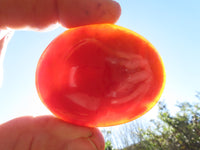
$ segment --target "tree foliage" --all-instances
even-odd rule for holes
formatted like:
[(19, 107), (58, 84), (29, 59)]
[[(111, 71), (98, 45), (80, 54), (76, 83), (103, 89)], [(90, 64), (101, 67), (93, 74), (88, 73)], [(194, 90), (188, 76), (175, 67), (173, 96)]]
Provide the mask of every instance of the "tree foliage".
[[(200, 103), (192, 103), (186, 102), (178, 103), (177, 106), (179, 110), (175, 115), (172, 115), (166, 106), (165, 102), (159, 102), (158, 106), (159, 106), (158, 118), (151, 121), (150, 125), (146, 126), (139, 124), (136, 125), (135, 123), (130, 126), (123, 128), (123, 134), (125, 131), (126, 135), (124, 136), (119, 132), (120, 136), (115, 138), (120, 138), (124, 146), (123, 150), (180, 150), (200, 150)], [(110, 147), (112, 145), (110, 141)]]
[(179, 112), (175, 115), (174, 116), (170, 114), (165, 104), (160, 102), (159, 105), (159, 113), (158, 120), (151, 120), (154, 125), (154, 129), (150, 128), (150, 127), (146, 130), (142, 130), (143, 140), (141, 141), (132, 147), (138, 150), (140, 149), (144, 150), (145, 149), (152, 150), (156, 149), (161, 150), (175, 150), (173, 149), (180, 150), (199, 150), (200, 146), (200, 108), (199, 104), (191, 104), (186, 102), (178, 104)]
[(113, 150), (112, 141), (112, 137), (111, 139), (112, 134), (110, 130), (107, 130), (105, 129), (100, 131), (103, 133), (105, 140), (105, 150)]

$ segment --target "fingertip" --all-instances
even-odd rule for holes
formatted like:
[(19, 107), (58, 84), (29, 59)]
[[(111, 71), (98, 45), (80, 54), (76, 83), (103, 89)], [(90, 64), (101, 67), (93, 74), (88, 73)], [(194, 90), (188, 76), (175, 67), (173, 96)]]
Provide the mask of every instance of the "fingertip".
[(96, 1), (90, 0), (83, 0), (85, 1), (79, 0), (67, 0), (69, 1), (63, 0), (59, 0), (57, 5), (58, 13), (58, 21), (65, 27), (69, 28), (90, 24), (110, 23), (115, 23), (119, 18), (121, 14), (121, 9), (120, 5), (116, 1), (110, 0), (94, 0)]
[(92, 136), (89, 137), (89, 138), (95, 146), (96, 146), (97, 150), (104, 150), (105, 146), (105, 143), (104, 138), (102, 134), (98, 128), (91, 128), (92, 134), (93, 132)]
[(47, 132), (50, 133), (56, 137), (60, 139), (62, 139), (62, 141), (66, 141), (66, 148), (76, 150), (74, 149), (79, 149), (86, 150), (84, 149), (90, 150), (90, 149), (104, 150), (105, 145), (104, 138), (102, 134), (98, 128), (92, 128), (74, 125), (61, 120), (56, 118), (52, 116), (43, 116), (35, 118), (35, 127), (39, 126), (38, 127), (40, 128), (44, 126), (45, 126)]

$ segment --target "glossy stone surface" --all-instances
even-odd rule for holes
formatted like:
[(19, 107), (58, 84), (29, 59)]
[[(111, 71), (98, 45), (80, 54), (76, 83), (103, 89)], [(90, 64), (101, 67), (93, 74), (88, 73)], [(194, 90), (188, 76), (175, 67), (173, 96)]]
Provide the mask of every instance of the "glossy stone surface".
[(44, 104), (48, 107), (50, 111), (58, 117), (66, 121), (77, 125), (93, 127), (117, 125), (131, 121), (139, 117), (151, 109), (157, 102), (163, 90), (165, 81), (165, 75), (163, 63), (158, 53), (155, 49), (146, 39), (134, 32), (116, 25), (102, 24), (100, 25), (92, 25), (84, 26), (68, 30), (53, 40), (43, 53), (38, 63), (36, 74), (36, 86), (39, 95)]

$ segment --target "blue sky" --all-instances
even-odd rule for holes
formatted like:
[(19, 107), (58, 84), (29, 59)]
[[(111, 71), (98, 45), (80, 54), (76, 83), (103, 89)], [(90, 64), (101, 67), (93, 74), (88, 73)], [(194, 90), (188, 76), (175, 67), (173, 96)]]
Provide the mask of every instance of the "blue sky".
[[(178, 0), (174, 1), (170, 0), (166, 1), (152, 0), (142, 0), (138, 1), (134, 0), (118, 0), (122, 7), (122, 14), (117, 24), (130, 29), (142, 35), (154, 45), (163, 59), (166, 71), (166, 86), (161, 99), (165, 101), (169, 107), (170, 111), (175, 112), (174, 104), (178, 101), (188, 101), (192, 102), (197, 100), (195, 97), (196, 91), (200, 91), (200, 68), (199, 70), (200, 62), (200, 12), (199, 8), (200, 4), (200, 0)], [(35, 72), (38, 59), (48, 44), (59, 34), (66, 30), (66, 29), (60, 27), (52, 31), (46, 32), (20, 31), (16, 31), (8, 46), (4, 63), (4, 79), (2, 88), (0, 88), (0, 123), (1, 123), (19, 116), (30, 115), (37, 116), (35, 115), (51, 114), (40, 101), (37, 95), (35, 87)], [(144, 117), (154, 117), (156, 114), (156, 107), (147, 113)]]

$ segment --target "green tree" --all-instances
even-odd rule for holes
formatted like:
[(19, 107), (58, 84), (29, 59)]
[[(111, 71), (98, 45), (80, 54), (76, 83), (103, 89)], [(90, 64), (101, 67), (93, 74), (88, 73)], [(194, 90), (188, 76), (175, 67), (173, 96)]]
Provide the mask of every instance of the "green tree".
[[(119, 150), (200, 150), (200, 103), (192, 103), (186, 102), (178, 103), (176, 107), (180, 110), (174, 115), (172, 115), (164, 102), (159, 102), (158, 105), (159, 109), (158, 114), (158, 118), (150, 121), (150, 123), (140, 119), (125, 125), (122, 125), (120, 129), (117, 136), (112, 133), (111, 131), (107, 131), (107, 147), (111, 146), (111, 150), (112, 150), (112, 147), (121, 147), (121, 145), (114, 145), (112, 141), (114, 140), (110, 137), (115, 137), (114, 141), (118, 140), (119, 141), (114, 143), (120, 143), (124, 146)], [(200, 92), (196, 97), (200, 100)], [(109, 148), (105, 150), (110, 150)]]
[(105, 150), (113, 150), (113, 147), (111, 141), (109, 141), (109, 140), (105, 142)]
[(170, 114), (169, 110), (167, 108), (165, 103), (161, 102), (159, 104), (159, 111), (158, 120), (152, 120), (153, 125), (154, 123), (154, 128), (150, 127), (148, 129), (144, 130), (141, 131), (143, 136), (143, 140), (132, 146), (132, 149), (142, 150), (146, 149), (151, 150), (156, 150), (154, 149), (161, 150), (199, 150), (200, 146), (200, 106), (198, 103), (194, 104), (191, 104), (187, 102), (176, 104), (179, 109), (178, 113), (174, 116)]
[(103, 133), (105, 141), (105, 150), (113, 150), (112, 141), (111, 143), (112, 140), (111, 135), (112, 137), (112, 133), (110, 129), (102, 129), (101, 132)]

